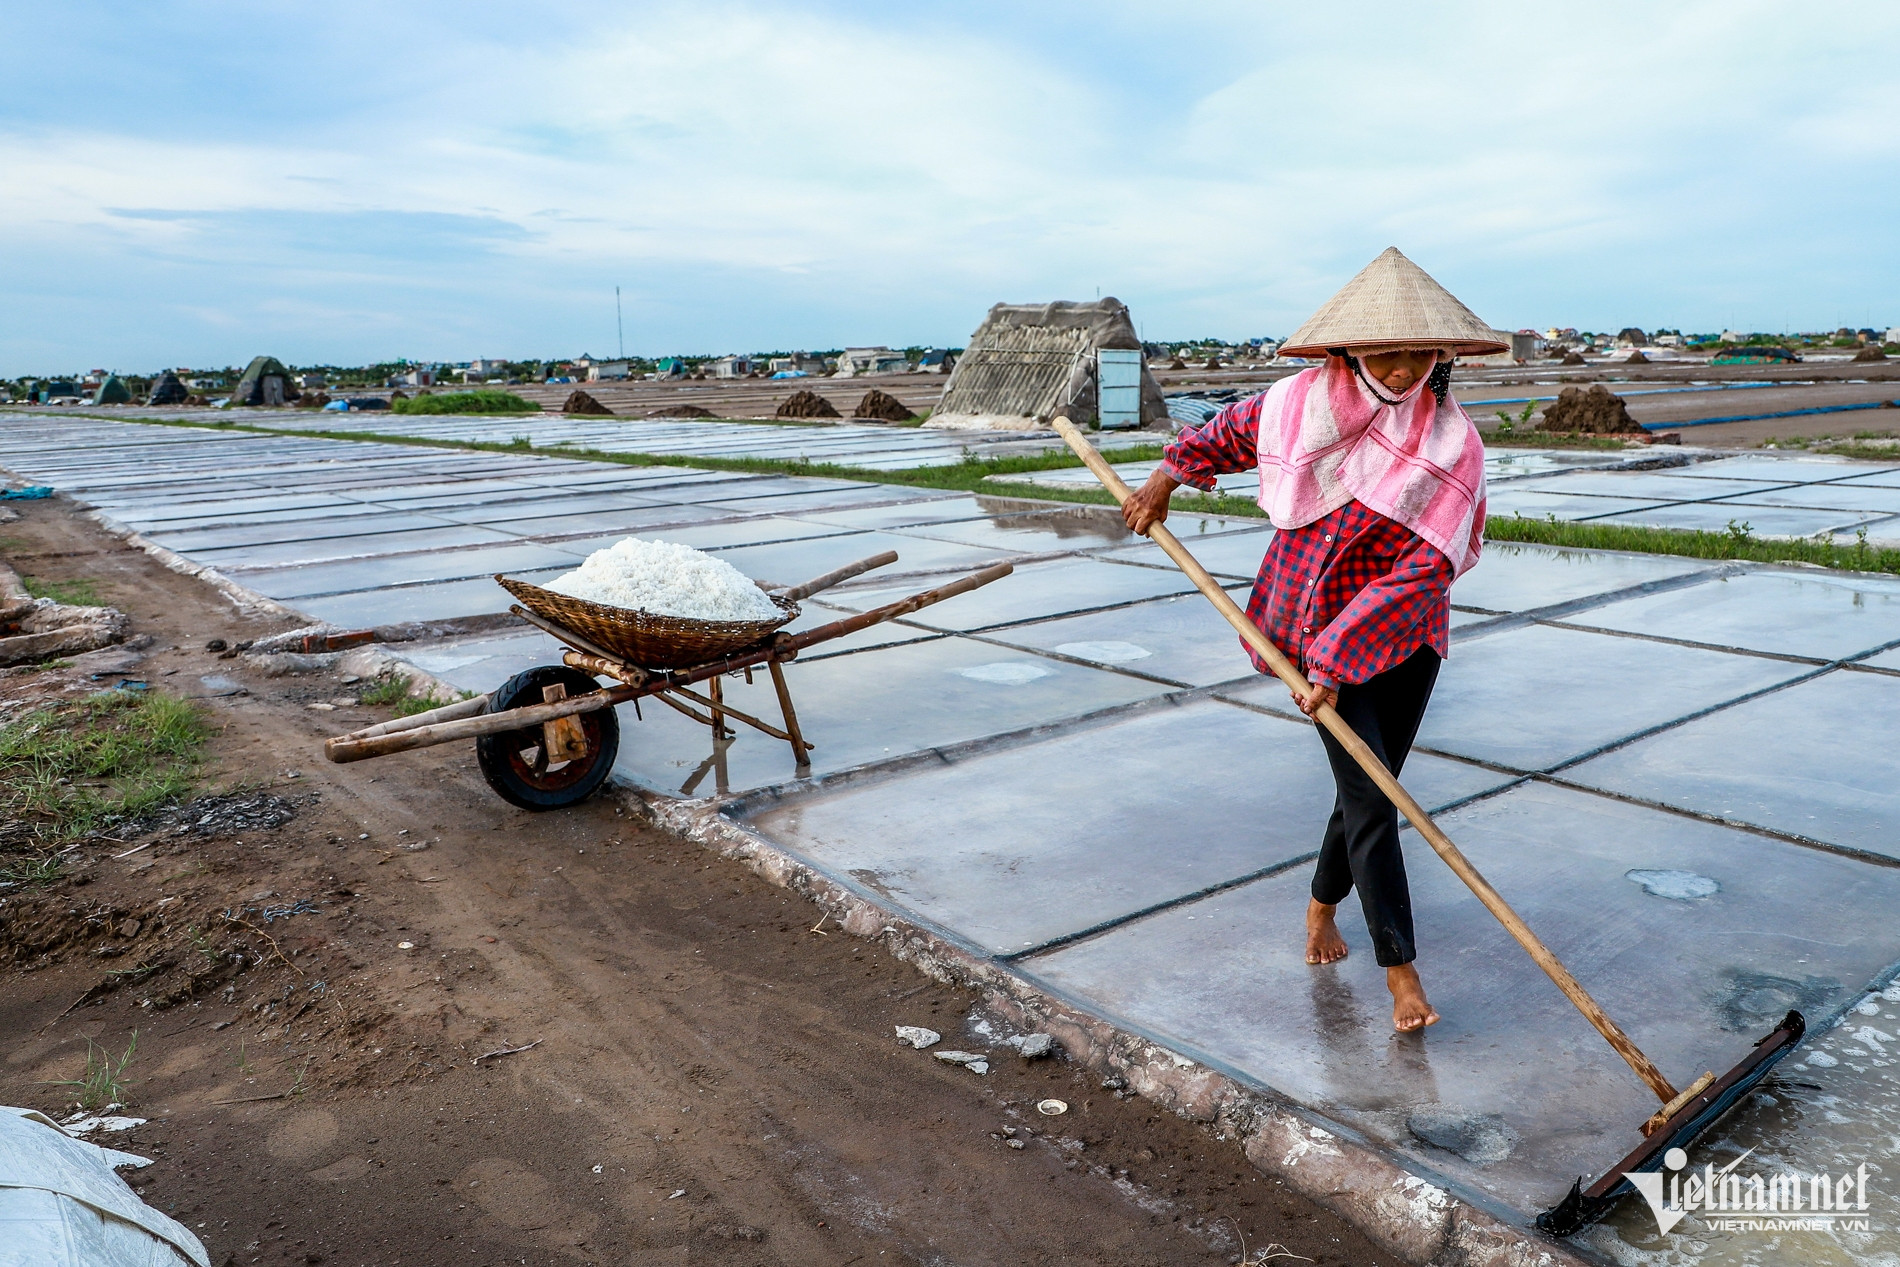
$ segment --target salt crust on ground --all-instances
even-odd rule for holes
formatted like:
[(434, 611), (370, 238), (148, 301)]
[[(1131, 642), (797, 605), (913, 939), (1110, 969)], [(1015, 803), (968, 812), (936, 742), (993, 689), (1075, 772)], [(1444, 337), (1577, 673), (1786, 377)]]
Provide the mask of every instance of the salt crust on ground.
[(544, 588), (576, 598), (655, 614), (713, 621), (749, 621), (777, 619), (781, 612), (757, 585), (729, 563), (681, 544), (629, 537), (608, 548), (594, 552), (577, 568), (548, 583)]

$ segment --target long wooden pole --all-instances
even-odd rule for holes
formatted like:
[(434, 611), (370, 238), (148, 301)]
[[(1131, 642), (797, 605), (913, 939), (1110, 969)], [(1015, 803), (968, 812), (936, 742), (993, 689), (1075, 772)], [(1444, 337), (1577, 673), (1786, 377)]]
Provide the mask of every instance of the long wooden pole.
[[(1332, 706), (1322, 705), (1315, 717), (1344, 747), (1413, 826), (1664, 1104), (1677, 1098), (1676, 1089), (1493, 888)], [(1312, 689), (1309, 682), (1163, 524), (1156, 523), (1148, 533), (1290, 689), (1305, 697)], [(1119, 502), (1125, 502), (1133, 492), (1069, 419), (1057, 417), (1053, 427)]]

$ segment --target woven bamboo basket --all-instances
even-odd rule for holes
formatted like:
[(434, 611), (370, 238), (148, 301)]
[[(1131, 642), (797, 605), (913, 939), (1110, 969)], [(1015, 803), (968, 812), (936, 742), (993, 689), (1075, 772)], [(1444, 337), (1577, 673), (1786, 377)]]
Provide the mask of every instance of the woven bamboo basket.
[(799, 606), (775, 595), (769, 596), (781, 612), (777, 619), (741, 622), (707, 621), (615, 607), (561, 594), (497, 574), (494, 579), (537, 616), (570, 630), (637, 667), (653, 669), (679, 669), (703, 664), (756, 646), (799, 615)]

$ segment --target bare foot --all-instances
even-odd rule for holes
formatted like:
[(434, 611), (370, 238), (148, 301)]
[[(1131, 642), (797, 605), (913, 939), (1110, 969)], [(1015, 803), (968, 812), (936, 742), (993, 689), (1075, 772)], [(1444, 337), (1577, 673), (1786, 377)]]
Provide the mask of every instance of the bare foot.
[(1407, 964), (1387, 969), (1387, 983), (1394, 1000), (1394, 1026), (1400, 1032), (1411, 1032), (1439, 1022), (1440, 1017), (1427, 1000), (1421, 980), (1414, 965)]
[(1347, 958), (1348, 948), (1336, 926), (1334, 915), (1337, 907), (1325, 905), (1310, 899), (1306, 918), (1307, 928), (1306, 961), (1313, 965), (1328, 964)]

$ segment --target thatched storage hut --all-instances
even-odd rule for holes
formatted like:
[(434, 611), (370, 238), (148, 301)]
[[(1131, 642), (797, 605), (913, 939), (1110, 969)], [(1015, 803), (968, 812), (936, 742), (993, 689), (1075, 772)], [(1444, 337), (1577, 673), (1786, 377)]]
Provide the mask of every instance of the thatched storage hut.
[[(1164, 423), (1168, 415), (1160, 390), (1141, 356), (1141, 344), (1125, 305), (1110, 296), (1097, 301), (994, 305), (950, 373), (941, 402), (926, 424), (931, 427), (1025, 429), (1043, 426), (1060, 413), (1083, 425), (1097, 420), (1103, 409), (1099, 389), (1104, 365), (1128, 378), (1118, 389), (1130, 398), (1128, 408), (1113, 411), (1135, 420), (1134, 397), (1138, 393), (1138, 423)], [(1111, 392), (1119, 387), (1111, 376)]]

